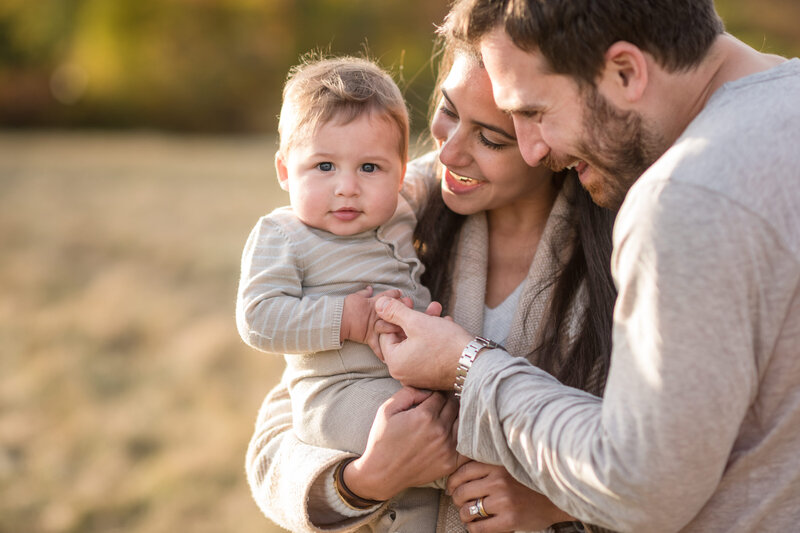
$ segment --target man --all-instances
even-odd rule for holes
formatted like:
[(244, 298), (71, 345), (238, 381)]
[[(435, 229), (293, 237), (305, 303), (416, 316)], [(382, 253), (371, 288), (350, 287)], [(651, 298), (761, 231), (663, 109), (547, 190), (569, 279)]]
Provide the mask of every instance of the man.
[(800, 518), (800, 273), (800, 62), (760, 53), (726, 34), (710, 0), (462, 0), (455, 5), (444, 30), (478, 47), (493, 83), (496, 103), (511, 113), (526, 162), (576, 170), (597, 204), (620, 209), (615, 227), (612, 271), (620, 294), (615, 308), (611, 368), (603, 400), (564, 386), (542, 371), (473, 337), (454, 323), (408, 310), (397, 301), (379, 300), (380, 316), (402, 327), (408, 338), (385, 335), (381, 347), (392, 374), (405, 384), (436, 389), (462, 389), (458, 451), (480, 461), (504, 465), (517, 479), (549, 496), (562, 509), (585, 521), (624, 531), (793, 531)]

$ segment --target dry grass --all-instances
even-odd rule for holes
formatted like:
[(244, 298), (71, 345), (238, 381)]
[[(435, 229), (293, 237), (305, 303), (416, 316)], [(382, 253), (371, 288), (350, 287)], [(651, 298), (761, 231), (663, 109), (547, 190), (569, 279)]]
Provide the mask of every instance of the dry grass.
[(283, 360), (247, 349), (237, 337), (233, 315), (240, 249), (257, 216), (288, 200), (275, 183), (272, 161), (275, 141), (265, 138), (182, 138), (156, 135), (0, 133), (0, 444), (0, 532), (217, 532), (280, 531), (263, 517), (249, 496), (243, 470), (244, 453), (259, 403), (282, 369)]

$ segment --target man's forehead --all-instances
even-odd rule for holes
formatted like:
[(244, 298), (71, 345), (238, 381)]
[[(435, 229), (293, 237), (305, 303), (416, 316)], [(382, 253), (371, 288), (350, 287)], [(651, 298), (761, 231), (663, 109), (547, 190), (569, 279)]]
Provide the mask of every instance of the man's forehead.
[(538, 93), (537, 88), (541, 88), (546, 76), (540, 67), (540, 54), (523, 50), (517, 47), (501, 28), (486, 35), (479, 43), (483, 61), (492, 82), (496, 103), (502, 109), (508, 111), (515, 111), (531, 104), (530, 100)]

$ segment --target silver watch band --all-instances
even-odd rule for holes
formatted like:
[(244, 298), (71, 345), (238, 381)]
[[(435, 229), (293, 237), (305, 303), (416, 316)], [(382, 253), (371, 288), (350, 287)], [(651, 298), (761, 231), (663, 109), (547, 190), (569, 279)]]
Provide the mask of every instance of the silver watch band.
[(492, 349), (501, 347), (499, 344), (483, 337), (478, 336), (467, 344), (460, 357), (456, 371), (456, 377), (454, 385), (454, 393), (455, 397), (460, 398), (462, 393), (468, 371), (480, 352), (484, 349)]

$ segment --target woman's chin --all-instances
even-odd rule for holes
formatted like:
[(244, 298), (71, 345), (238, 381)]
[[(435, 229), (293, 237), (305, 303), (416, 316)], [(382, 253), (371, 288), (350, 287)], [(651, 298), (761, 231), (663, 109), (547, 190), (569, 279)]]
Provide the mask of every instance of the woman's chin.
[(442, 189), (442, 196), (445, 204), (449, 209), (457, 214), (466, 216), (475, 214), (485, 209), (480, 206), (475, 205), (475, 202), (469, 201), (462, 195), (458, 195), (449, 190), (445, 186)]

